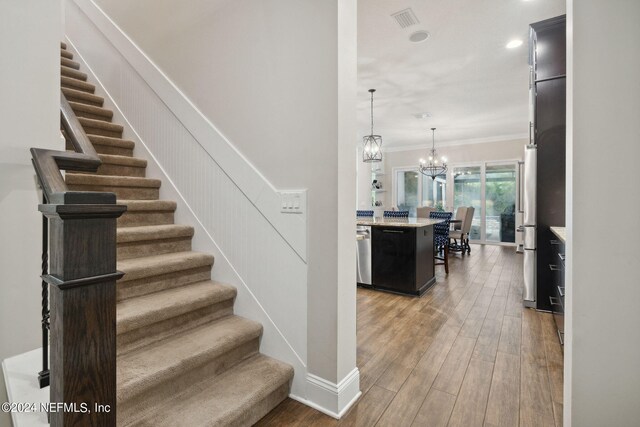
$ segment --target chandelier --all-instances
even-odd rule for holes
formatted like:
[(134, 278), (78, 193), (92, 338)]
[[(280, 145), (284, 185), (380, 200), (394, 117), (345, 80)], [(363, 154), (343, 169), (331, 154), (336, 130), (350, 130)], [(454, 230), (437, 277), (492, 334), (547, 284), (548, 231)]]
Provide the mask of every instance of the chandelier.
[(371, 95), (371, 134), (363, 137), (363, 161), (368, 163), (373, 162), (378, 162), (382, 161), (382, 153), (381, 149), (382, 141), (382, 137), (379, 135), (373, 135), (373, 95), (376, 90), (371, 88), (369, 91)]
[(432, 148), (429, 154), (428, 161), (423, 160), (425, 159), (420, 159), (419, 170), (422, 174), (426, 176), (430, 176), (434, 181), (436, 177), (446, 175), (447, 169), (446, 158), (444, 157), (438, 160), (435, 148), (435, 128), (431, 128), (432, 132)]

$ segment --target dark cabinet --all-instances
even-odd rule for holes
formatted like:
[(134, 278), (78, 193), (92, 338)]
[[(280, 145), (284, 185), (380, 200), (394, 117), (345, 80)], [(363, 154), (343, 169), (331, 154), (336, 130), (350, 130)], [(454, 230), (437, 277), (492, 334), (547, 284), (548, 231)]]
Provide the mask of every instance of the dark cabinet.
[(566, 20), (564, 15), (530, 25), (530, 61), (532, 69), (531, 89), (534, 115), (532, 126), (533, 142), (537, 147), (536, 193), (537, 255), (536, 275), (537, 291), (537, 308), (543, 310), (553, 310), (549, 297), (557, 298), (556, 279), (549, 265), (557, 265), (557, 255), (549, 241), (556, 240), (549, 227), (565, 225), (566, 140)]
[(548, 266), (552, 278), (553, 288), (549, 297), (549, 301), (552, 311), (557, 330), (558, 337), (561, 344), (564, 345), (564, 318), (565, 296), (565, 254), (564, 243), (556, 238), (550, 240), (549, 246), (553, 255), (552, 262)]
[(372, 283), (373, 287), (396, 292), (415, 295), (420, 295), (425, 291), (435, 282), (433, 252), (433, 226), (419, 228), (405, 227), (372, 227)]

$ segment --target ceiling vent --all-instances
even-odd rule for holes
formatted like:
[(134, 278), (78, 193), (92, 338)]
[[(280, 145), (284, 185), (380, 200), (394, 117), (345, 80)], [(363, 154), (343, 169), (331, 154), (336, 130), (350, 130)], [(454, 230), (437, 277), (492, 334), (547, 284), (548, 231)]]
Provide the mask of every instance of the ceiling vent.
[(411, 8), (406, 9), (402, 10), (391, 15), (396, 21), (401, 28), (407, 28), (420, 22)]

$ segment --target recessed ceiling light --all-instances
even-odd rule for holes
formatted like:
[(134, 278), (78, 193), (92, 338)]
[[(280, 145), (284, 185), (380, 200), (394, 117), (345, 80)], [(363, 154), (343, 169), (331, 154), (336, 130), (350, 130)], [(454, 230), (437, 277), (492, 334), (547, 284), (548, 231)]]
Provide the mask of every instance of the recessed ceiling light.
[(428, 39), (430, 35), (430, 33), (426, 31), (422, 30), (414, 32), (410, 35), (409, 39), (411, 42), (418, 43), (422, 42)]
[(523, 43), (523, 41), (519, 39), (516, 39), (511, 41), (505, 46), (510, 49), (512, 49), (521, 46)]
[(423, 119), (427, 118), (432, 117), (432, 114), (429, 112), (423, 112), (425, 113), (420, 113), (414, 114), (414, 118), (415, 117), (419, 119)]

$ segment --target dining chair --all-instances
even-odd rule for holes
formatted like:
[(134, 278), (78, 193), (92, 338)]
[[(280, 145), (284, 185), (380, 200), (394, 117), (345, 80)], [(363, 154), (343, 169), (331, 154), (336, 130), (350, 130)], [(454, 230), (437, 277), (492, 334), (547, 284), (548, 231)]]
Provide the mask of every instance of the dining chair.
[(455, 230), (450, 233), (450, 237), (455, 240), (460, 240), (460, 245), (462, 248), (462, 253), (466, 253), (470, 254), (470, 249), (469, 238), (471, 225), (472, 225), (475, 208), (473, 207), (466, 207), (465, 210), (465, 215), (463, 220), (461, 230)]
[(417, 217), (420, 218), (430, 218), (430, 213), (435, 211), (437, 210), (433, 207), (418, 207), (417, 210)]
[[(449, 253), (450, 231), (450, 221), (452, 217), (452, 212), (441, 212), (435, 211), (430, 213), (430, 218), (433, 219), (443, 220), (443, 221), (434, 225), (434, 258), (443, 261), (443, 263), (437, 263), (434, 265), (444, 265), (446, 274), (450, 273), (449, 272), (448, 257)], [(443, 257), (436, 256), (436, 253), (440, 253), (440, 249), (444, 252)]]
[(356, 212), (356, 216), (359, 217), (373, 217), (374, 215), (374, 211), (372, 210), (357, 210)]
[(456, 223), (453, 225), (453, 229), (456, 230), (461, 230), (466, 215), (467, 207), (462, 206), (457, 209), (455, 219), (461, 221), (460, 223)]

